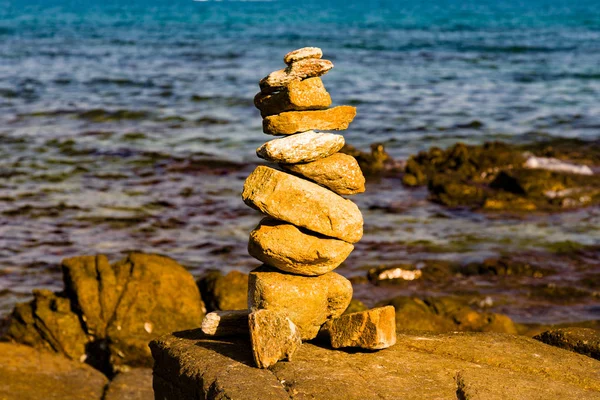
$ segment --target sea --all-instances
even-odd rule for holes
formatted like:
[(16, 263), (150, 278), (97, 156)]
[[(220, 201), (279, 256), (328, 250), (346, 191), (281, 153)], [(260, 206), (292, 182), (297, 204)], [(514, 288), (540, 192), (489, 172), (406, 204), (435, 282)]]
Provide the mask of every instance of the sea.
[[(240, 195), (245, 178), (259, 162), (254, 149), (271, 138), (262, 134), (260, 115), (253, 105), (259, 79), (284, 66), (282, 58), (289, 50), (316, 45), (336, 67), (322, 78), (336, 105), (356, 105), (359, 114), (344, 135), (347, 143), (367, 152), (371, 143), (381, 143), (397, 161), (435, 145), (444, 148), (459, 141), (476, 145), (492, 139), (521, 144), (557, 137), (600, 139), (600, 3), (596, 0), (463, 0), (400, 1), (396, 0), (265, 1), (111, 0), (0, 0), (0, 316), (8, 314), (16, 302), (29, 300), (32, 289), (62, 290), (60, 263), (66, 257), (104, 252), (115, 262), (133, 249), (172, 256), (197, 277), (209, 269), (249, 271), (259, 264), (246, 253), (248, 234), (262, 217), (244, 205)], [(577, 265), (562, 262), (555, 249), (600, 246), (600, 210), (595, 208), (565, 213), (507, 218), (461, 210), (450, 210), (429, 202), (426, 188), (407, 190), (396, 177), (369, 180), (366, 193), (353, 197), (365, 218), (365, 236), (338, 271), (350, 278), (365, 277), (370, 268), (434, 259), (467, 263), (512, 253), (561, 271), (538, 282), (549, 286), (578, 281)], [(356, 296), (370, 306), (395, 295), (434, 296), (465, 293), (520, 322), (547, 323), (600, 320), (599, 292), (565, 303), (531, 296), (527, 289), (504, 284), (502, 279), (453, 277), (442, 283), (380, 286), (356, 284)], [(586, 264), (600, 280), (600, 254), (586, 254)]]

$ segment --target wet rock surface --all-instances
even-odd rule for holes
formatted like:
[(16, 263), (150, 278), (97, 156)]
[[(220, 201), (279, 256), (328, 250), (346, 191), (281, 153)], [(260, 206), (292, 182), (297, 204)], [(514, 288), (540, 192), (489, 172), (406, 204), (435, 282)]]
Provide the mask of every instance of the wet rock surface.
[(423, 334), (413, 335), (399, 334), (395, 346), (375, 353), (337, 351), (306, 343), (295, 353), (293, 362), (281, 362), (266, 371), (253, 368), (252, 354), (247, 340), (235, 339), (214, 341), (204, 338), (195, 330), (162, 337), (150, 344), (156, 361), (154, 384), (158, 395), (166, 399), (193, 399), (199, 393), (210, 398), (249, 398), (274, 399), (305, 398), (350, 399), (421, 399), (425, 398), (456, 399), (458, 394), (464, 398), (486, 398), (560, 399), (572, 397), (591, 399), (600, 398), (600, 363), (584, 356), (548, 346), (531, 339), (507, 335), (484, 333)]
[(0, 398), (8, 400), (64, 399), (69, 400), (98, 400), (102, 399), (108, 380), (102, 373), (83, 363), (78, 360), (70, 360), (66, 357), (46, 351), (41, 351), (25, 345), (0, 342)]

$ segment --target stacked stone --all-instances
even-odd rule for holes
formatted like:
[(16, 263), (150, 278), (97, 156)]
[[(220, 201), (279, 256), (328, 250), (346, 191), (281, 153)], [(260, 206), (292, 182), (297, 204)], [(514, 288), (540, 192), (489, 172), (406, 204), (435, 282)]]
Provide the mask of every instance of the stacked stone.
[(243, 202), (267, 215), (251, 233), (248, 248), (249, 253), (264, 264), (249, 274), (248, 301), (249, 315), (238, 312), (227, 312), (207, 317), (205, 332), (234, 332), (241, 324), (239, 319), (244, 318), (249, 327), (255, 361), (259, 367), (268, 367), (281, 359), (290, 359), (303, 340), (314, 339), (321, 330), (329, 334), (333, 347), (361, 347), (371, 349), (385, 348), (395, 343), (395, 316), (393, 306), (342, 316), (352, 298), (352, 285), (347, 279), (333, 271), (347, 258), (363, 234), (363, 217), (357, 205), (341, 196), (362, 193), (365, 189), (365, 180), (358, 163), (353, 157), (338, 152), (345, 144), (343, 135), (321, 132), (346, 130), (356, 115), (355, 106), (340, 106), (331, 108), (331, 98), (320, 77), (333, 68), (331, 61), (322, 59), (322, 49), (309, 47), (290, 52), (284, 58), (287, 68), (272, 73), (260, 81), (260, 91), (253, 101), (263, 116), (263, 133), (282, 137), (269, 141), (256, 150), (259, 157), (276, 165), (279, 169), (263, 166), (257, 167), (246, 180), (242, 194)]

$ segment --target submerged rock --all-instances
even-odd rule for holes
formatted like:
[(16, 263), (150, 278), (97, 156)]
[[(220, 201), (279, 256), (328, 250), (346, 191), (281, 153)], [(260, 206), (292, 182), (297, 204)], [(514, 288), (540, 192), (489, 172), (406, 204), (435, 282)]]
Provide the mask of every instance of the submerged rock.
[(347, 309), (352, 297), (352, 285), (346, 278), (334, 272), (330, 272), (320, 276), (311, 277), (288, 274), (263, 266), (250, 272), (248, 299), (250, 311), (265, 309), (285, 313), (299, 329), (303, 340), (312, 339), (317, 336), (320, 328), (327, 320), (338, 317)]
[(272, 135), (287, 135), (304, 132), (312, 130), (324, 131), (337, 130), (346, 130), (356, 115), (356, 108), (351, 106), (338, 106), (326, 110), (306, 111), (292, 111), (270, 116), (263, 119), (263, 132)]
[(64, 356), (45, 351), (41, 351), (25, 345), (0, 342), (0, 398), (4, 400), (26, 400), (49, 399), (80, 400), (97, 400), (104, 399), (103, 395), (108, 380), (103, 374), (78, 360), (71, 360)]
[(594, 329), (586, 328), (569, 327), (565, 328), (554, 329), (541, 333), (533, 338), (547, 344), (558, 347), (578, 353), (600, 360), (600, 331)]
[(270, 399), (313, 398), (333, 400), (396, 399), (525, 399), (600, 399), (600, 362), (584, 356), (548, 346), (531, 339), (510, 335), (483, 333), (422, 334), (416, 335), (398, 334), (396, 345), (378, 352), (354, 352), (334, 351), (305, 342), (294, 355), (294, 361), (277, 363), (268, 370), (254, 368), (249, 341), (242, 339), (211, 340), (201, 336), (195, 330), (162, 337), (150, 344), (155, 359), (154, 382), (156, 398), (183, 400), (201, 398), (242, 398)]
[(293, 355), (302, 344), (300, 333), (298, 329), (291, 320), (282, 313), (264, 309), (251, 312), (248, 318), (250, 334), (250, 338), (254, 360), (258, 368), (267, 368), (275, 364), (280, 360), (287, 360), (291, 361)]
[(363, 232), (363, 221), (361, 212), (354, 203), (316, 184), (283, 172), (264, 166), (258, 166), (246, 180), (242, 196), (245, 203), (276, 219), (285, 221), (323, 235), (340, 239), (350, 243), (354, 243), (361, 239)]

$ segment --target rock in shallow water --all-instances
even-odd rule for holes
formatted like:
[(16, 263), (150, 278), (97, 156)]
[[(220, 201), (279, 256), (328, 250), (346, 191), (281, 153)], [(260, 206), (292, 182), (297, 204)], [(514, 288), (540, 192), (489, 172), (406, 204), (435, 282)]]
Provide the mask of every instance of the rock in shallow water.
[(279, 92), (272, 94), (264, 94), (260, 91), (255, 97), (254, 104), (261, 112), (262, 117), (278, 114), (288, 111), (300, 111), (325, 109), (331, 105), (331, 98), (329, 94), (326, 90), (320, 78), (316, 77), (300, 81), (295, 81), (290, 84)]
[(341, 264), (353, 250), (354, 246), (344, 241), (318, 236), (310, 232), (300, 230), (295, 226), (270, 218), (265, 218), (260, 223), (251, 233), (248, 248), (249, 254), (266, 264), (286, 272), (310, 276), (321, 275), (331, 271)]
[(273, 72), (261, 80), (259, 84), (262, 93), (269, 94), (281, 90), (292, 82), (304, 80), (304, 79), (314, 77), (319, 77), (325, 74), (334, 67), (330, 60), (325, 60), (312, 58), (308, 58), (295, 62), (284, 69)]
[(260, 368), (267, 368), (275, 364), (280, 360), (287, 360), (291, 361), (293, 355), (302, 343), (299, 331), (292, 321), (282, 313), (261, 309), (251, 313), (248, 318), (252, 351), (256, 365)]
[(352, 285), (347, 279), (337, 273), (331, 272), (320, 276), (310, 277), (282, 273), (276, 270), (263, 266), (250, 272), (248, 298), (250, 310), (254, 311), (264, 309), (285, 313), (299, 329), (303, 341), (316, 337), (322, 325), (329, 319), (336, 318), (340, 316), (348, 306), (352, 297)]
[(333, 108), (325, 110), (309, 111), (291, 111), (266, 117), (263, 121), (263, 132), (267, 134), (276, 135), (288, 135), (313, 130), (325, 131), (334, 130), (346, 130), (356, 115), (356, 108), (351, 106), (338, 106)]
[(343, 315), (339, 318), (330, 321), (324, 326), (324, 330), (329, 334), (331, 342), (332, 348), (351, 347), (357, 347), (374, 350), (388, 348), (396, 343), (395, 309), (391, 306), (386, 306), (364, 311)]
[(245, 203), (276, 219), (285, 221), (323, 235), (340, 239), (354, 244), (361, 239), (363, 231), (362, 227), (363, 223), (362, 214), (354, 203), (316, 184), (280, 171), (264, 166), (258, 166), (245, 182), (242, 197)]
[(307, 131), (300, 134), (278, 139), (271, 140), (257, 149), (257, 155), (265, 160), (278, 163), (290, 164), (311, 162), (331, 155), (335, 153), (343, 147), (345, 143), (344, 136), (326, 133), (320, 133), (312, 131)]
[(155, 358), (154, 382), (157, 398), (184, 400), (201, 398), (266, 399), (314, 398), (331, 400), (398, 399), (531, 399), (555, 400), (575, 398), (582, 399), (600, 399), (600, 361), (542, 344), (534, 340), (519, 336), (483, 333), (469, 333), (398, 335), (396, 345), (378, 352), (350, 352), (336, 351), (306, 343), (295, 353), (293, 362), (279, 362), (268, 370), (254, 369), (249, 341), (241, 339), (209, 340), (191, 331), (163, 337), (151, 343), (152, 351)]
[(349, 195), (361, 193), (365, 191), (365, 179), (358, 163), (354, 157), (340, 153), (336, 153), (329, 156), (309, 163), (297, 164), (281, 164), (282, 168), (303, 176), (341, 195)]

